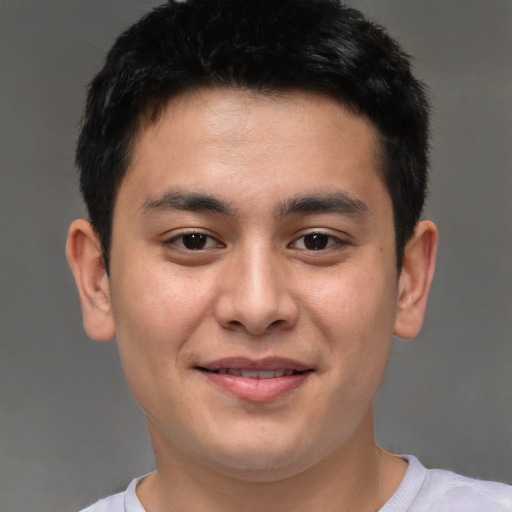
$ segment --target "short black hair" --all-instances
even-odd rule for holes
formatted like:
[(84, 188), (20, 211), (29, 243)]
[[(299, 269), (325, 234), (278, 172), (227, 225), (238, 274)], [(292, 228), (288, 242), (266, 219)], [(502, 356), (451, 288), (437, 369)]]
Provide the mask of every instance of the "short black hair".
[(263, 93), (302, 90), (330, 96), (354, 112), (369, 118), (378, 131), (381, 170), (393, 204), (397, 264), (400, 269), (405, 243), (412, 235), (422, 211), (426, 194), (428, 159), (428, 130), (429, 107), (423, 84), (412, 75), (409, 58), (382, 27), (366, 19), (359, 11), (335, 0), (170, 0), (146, 15), (118, 38), (108, 54), (103, 68), (90, 84), (76, 152), (76, 162), (80, 172), (80, 186), (93, 226), (100, 239), (106, 266), (108, 271), (113, 211), (117, 192), (129, 165), (132, 146), (142, 121), (155, 122), (160, 111), (178, 94), (204, 87), (235, 87)]

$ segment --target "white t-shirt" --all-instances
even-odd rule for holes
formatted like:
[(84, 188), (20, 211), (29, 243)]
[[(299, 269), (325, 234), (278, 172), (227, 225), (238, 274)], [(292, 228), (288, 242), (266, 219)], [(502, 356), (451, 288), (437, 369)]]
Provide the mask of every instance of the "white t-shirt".
[[(408, 469), (398, 489), (386, 504), (378, 512), (512, 512), (512, 487), (501, 483), (483, 481), (469, 478), (444, 470), (428, 470), (413, 456), (403, 456), (408, 462)], [(136, 487), (141, 478), (133, 480), (125, 491), (101, 500), (80, 512), (146, 512), (136, 495)]]

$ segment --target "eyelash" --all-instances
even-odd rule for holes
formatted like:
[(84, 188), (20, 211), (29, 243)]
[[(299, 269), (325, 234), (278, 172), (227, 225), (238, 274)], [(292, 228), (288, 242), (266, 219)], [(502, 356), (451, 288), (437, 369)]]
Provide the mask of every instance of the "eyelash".
[[(185, 251), (196, 252), (209, 249), (215, 247), (223, 249), (224, 245), (212, 236), (206, 233), (199, 231), (191, 231), (189, 232), (182, 233), (164, 241), (164, 246), (176, 246), (180, 249)], [(202, 247), (195, 249), (190, 248), (185, 246), (183, 239), (187, 236), (192, 236), (203, 237), (207, 240), (206, 244), (210, 243), (210, 247)], [(181, 245), (179, 242), (181, 239)]]
[[(315, 231), (303, 235), (290, 244), (289, 247), (294, 249), (305, 250), (309, 252), (324, 251), (332, 248), (336, 246), (340, 246), (345, 244), (342, 240), (334, 236), (324, 232), (320, 231)], [(315, 241), (315, 239), (309, 240), (314, 244), (325, 242), (327, 243), (327, 247), (315, 248), (307, 247), (307, 243), (306, 241), (307, 237), (317, 237)], [(302, 240), (304, 247), (298, 248), (296, 247), (297, 243)]]
[[(172, 237), (163, 242), (165, 246), (175, 246), (184, 251), (197, 252), (214, 248), (224, 248), (225, 246), (214, 237), (206, 233), (199, 231), (190, 231)], [(291, 249), (302, 250), (309, 252), (317, 252), (325, 251), (337, 246), (344, 246), (346, 242), (330, 234), (320, 231), (315, 231), (302, 235), (286, 246)], [(204, 237), (205, 246), (196, 248), (187, 247), (183, 242), (184, 237), (191, 236)], [(316, 239), (309, 240), (310, 245), (320, 245), (320, 247), (314, 248), (308, 247), (307, 237), (316, 237)], [(301, 240), (303, 247), (297, 247), (297, 245)], [(326, 247), (321, 247), (323, 243), (327, 243)]]

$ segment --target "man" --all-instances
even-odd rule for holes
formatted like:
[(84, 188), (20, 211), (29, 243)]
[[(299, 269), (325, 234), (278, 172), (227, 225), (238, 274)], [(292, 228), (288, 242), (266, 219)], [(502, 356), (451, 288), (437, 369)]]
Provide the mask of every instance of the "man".
[(480, 482), (442, 471), (427, 471), (416, 458), (392, 456), (376, 445), (373, 433), (373, 403), (385, 370), (393, 335), (411, 339), (420, 331), (433, 272), (438, 231), (430, 221), (420, 221), (427, 179), (428, 107), (422, 85), (412, 76), (406, 56), (382, 28), (369, 22), (357, 11), (330, 0), (232, 1), (192, 0), (172, 1), (146, 16), (118, 39), (90, 88), (76, 156), (91, 221), (76, 220), (70, 228), (67, 252), (81, 298), (85, 330), (94, 340), (117, 338), (123, 367), (133, 394), (146, 415), (158, 470), (133, 482), (125, 492), (95, 504), (87, 511), (379, 511), (511, 511), (510, 488), (500, 484)]

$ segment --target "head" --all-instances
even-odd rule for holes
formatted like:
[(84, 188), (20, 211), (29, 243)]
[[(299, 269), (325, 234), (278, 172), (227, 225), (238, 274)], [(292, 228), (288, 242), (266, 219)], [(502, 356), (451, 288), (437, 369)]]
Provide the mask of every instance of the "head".
[(90, 86), (76, 158), (80, 173), (80, 183), (92, 224), (99, 237), (108, 271), (112, 226), (112, 219), (117, 193), (129, 166), (135, 141), (140, 130), (156, 122), (165, 106), (180, 94), (204, 88), (236, 88), (268, 95), (299, 90), (327, 96), (334, 99), (349, 110), (370, 120), (377, 132), (379, 168), (393, 205), (397, 266), (401, 266), (405, 244), (412, 235), (421, 213), (426, 195), (428, 156), (428, 106), (422, 84), (411, 74), (408, 57), (381, 27), (365, 19), (361, 13), (334, 0), (235, 1), (189, 0), (185, 2), (171, 1), (150, 13), (120, 36), (109, 53), (104, 66)]
[(90, 90), (77, 152), (82, 188), (92, 220), (73, 222), (68, 240), (68, 255), (80, 292), (85, 327), (92, 339), (105, 340), (117, 336), (122, 363), (133, 393), (145, 412), (159, 468), (181, 462), (215, 470), (225, 475), (267, 482), (287, 478), (319, 464), (363, 460), (373, 442), (373, 402), (385, 370), (393, 334), (410, 339), (420, 330), (433, 271), (437, 231), (429, 221), (417, 222), (424, 202), (427, 158), (427, 110), (421, 85), (412, 77), (406, 57), (382, 29), (366, 21), (359, 12), (329, 0), (238, 1), (190, 0), (170, 3), (149, 14), (118, 39)]

